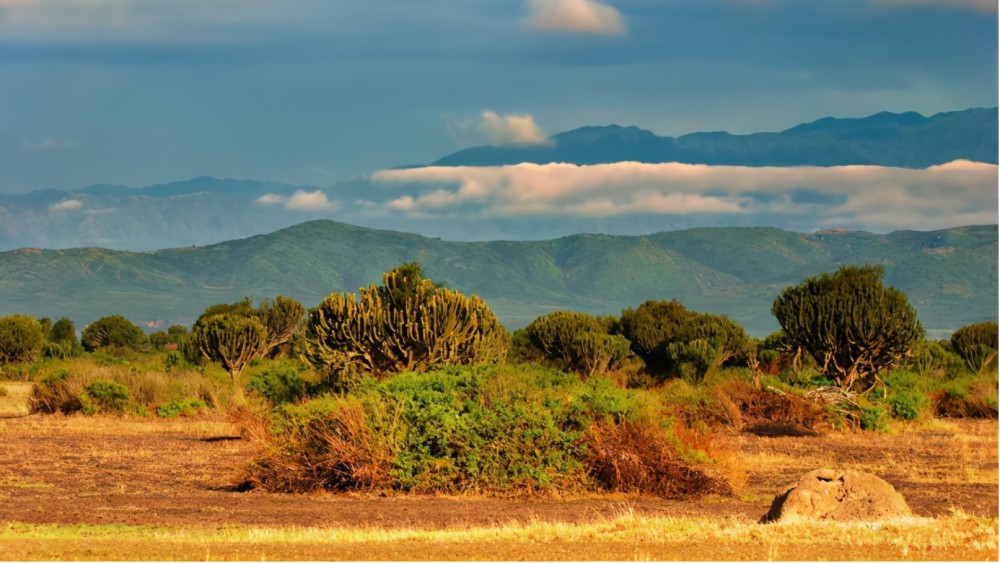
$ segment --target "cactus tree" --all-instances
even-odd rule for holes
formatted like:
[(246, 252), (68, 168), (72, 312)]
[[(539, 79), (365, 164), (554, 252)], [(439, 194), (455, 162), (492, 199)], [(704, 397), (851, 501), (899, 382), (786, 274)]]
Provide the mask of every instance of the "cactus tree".
[(785, 289), (774, 302), (772, 312), (787, 335), (790, 342), (811, 354), (824, 371), (844, 389), (863, 387), (870, 389), (879, 381), (878, 372), (895, 364), (912, 347), (923, 339), (924, 331), (913, 309), (902, 292), (894, 288), (883, 286), (881, 266), (843, 266), (834, 274), (824, 274), (804, 280), (801, 284)]
[(510, 341), (509, 334), (486, 304), (476, 296), (467, 297), (456, 291), (436, 286), (422, 275), (417, 264), (407, 264), (385, 274), (382, 285), (359, 289), (359, 294), (333, 293), (309, 314), (306, 330), (305, 356), (313, 365), (335, 377), (354, 370), (365, 371), (381, 377), (405, 371), (421, 371), (440, 366), (499, 362), (505, 357)]

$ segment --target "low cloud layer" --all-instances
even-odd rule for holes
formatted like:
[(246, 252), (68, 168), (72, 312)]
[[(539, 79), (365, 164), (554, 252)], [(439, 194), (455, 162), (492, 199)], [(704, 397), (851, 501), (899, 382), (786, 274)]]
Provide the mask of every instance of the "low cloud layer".
[(627, 31), (620, 13), (615, 8), (594, 0), (528, 0), (528, 7), (531, 13), (525, 22), (527, 28), (542, 32), (577, 33), (604, 35), (621, 35)]
[(274, 194), (266, 194), (259, 197), (254, 201), (259, 205), (283, 205), (286, 209), (305, 211), (327, 210), (331, 208), (331, 203), (325, 193), (321, 191), (309, 192), (299, 190), (294, 192), (291, 196), (286, 196)]
[(997, 223), (997, 165), (959, 161), (920, 170), (872, 166), (804, 167), (755, 167), (625, 162), (584, 166), (563, 163), (514, 165), (495, 167), (433, 167), (381, 171), (371, 177), (388, 190), (398, 184), (427, 186), (419, 194), (389, 197), (383, 208), (412, 217), (458, 216), (477, 217), (561, 216), (608, 217), (641, 214), (670, 215), (703, 214), (775, 215), (815, 217), (816, 228), (857, 227), (878, 231), (909, 228), (924, 230), (971, 224)]
[(70, 200), (63, 200), (49, 206), (50, 211), (56, 211), (78, 209), (82, 207), (82, 202), (79, 200), (68, 199)]

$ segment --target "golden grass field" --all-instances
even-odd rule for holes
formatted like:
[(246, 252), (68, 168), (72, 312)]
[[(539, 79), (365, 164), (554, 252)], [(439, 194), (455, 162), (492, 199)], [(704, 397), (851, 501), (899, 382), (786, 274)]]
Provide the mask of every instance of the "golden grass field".
[[(233, 479), (250, 452), (233, 425), (212, 415), (176, 420), (48, 415), (0, 419), (0, 560), (207, 560), (456, 559), (782, 560), (851, 559), (906, 560), (997, 560), (997, 421), (935, 421), (899, 426), (891, 434), (843, 433), (798, 437), (727, 436), (725, 440), (747, 471), (747, 486), (735, 497), (712, 496), (680, 501), (623, 495), (520, 499), (395, 495), (296, 495), (233, 491)], [(758, 524), (775, 494), (805, 472), (829, 464), (874, 472), (898, 488), (912, 508), (916, 517), (877, 523)]]

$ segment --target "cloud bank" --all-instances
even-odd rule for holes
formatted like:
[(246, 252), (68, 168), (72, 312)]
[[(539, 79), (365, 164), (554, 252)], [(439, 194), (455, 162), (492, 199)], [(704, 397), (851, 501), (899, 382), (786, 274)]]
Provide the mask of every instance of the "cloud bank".
[(420, 194), (390, 198), (382, 207), (412, 217), (499, 217), (550, 216), (608, 217), (638, 214), (673, 215), (698, 214), (758, 214), (814, 217), (817, 227), (857, 226), (876, 231), (910, 228), (924, 230), (971, 224), (997, 223), (997, 165), (963, 161), (956, 161), (920, 170), (874, 166), (803, 167), (758, 167), (694, 165), (690, 164), (621, 162), (586, 166), (565, 163), (535, 164), (527, 163), (495, 167), (434, 167), (379, 171), (371, 179), (388, 187), (400, 184), (427, 186)]
[(290, 197), (276, 194), (266, 194), (259, 197), (255, 200), (256, 204), (265, 206), (276, 205), (282, 205), (287, 209), (303, 211), (307, 211), (326, 210), (331, 208), (331, 203), (325, 193), (319, 190), (312, 192), (307, 192), (300, 190), (296, 190)]
[(627, 31), (620, 13), (615, 8), (594, 0), (528, 0), (530, 15), (525, 21), (525, 25), (530, 29), (542, 32), (577, 33), (604, 35), (621, 35)]
[(49, 206), (50, 211), (56, 211), (65, 210), (78, 209), (82, 207), (82, 202), (79, 200), (63, 200)]

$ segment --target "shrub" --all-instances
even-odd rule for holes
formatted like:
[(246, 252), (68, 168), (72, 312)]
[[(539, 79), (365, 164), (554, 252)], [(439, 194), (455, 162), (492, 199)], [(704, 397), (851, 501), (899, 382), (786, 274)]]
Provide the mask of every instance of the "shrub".
[(684, 449), (677, 436), (652, 425), (625, 422), (618, 424), (601, 424), (589, 426), (586, 433), (587, 463), (591, 473), (601, 485), (608, 489), (629, 492), (651, 493), (668, 498), (674, 498), (703, 493), (734, 493), (733, 483), (723, 478), (717, 469), (693, 464), (683, 457)]
[(0, 317), (0, 365), (34, 361), (39, 355), (45, 340), (45, 334), (39, 321), (28, 315), (16, 314)]
[[(243, 423), (259, 453), (247, 469), (246, 481), (269, 490), (296, 491), (319, 489), (393, 489), (421, 492), (486, 492), (508, 494), (591, 488), (633, 489), (651, 486), (646, 492), (671, 495), (673, 491), (707, 490), (691, 483), (667, 488), (664, 476), (688, 475), (683, 468), (712, 464), (711, 455), (676, 438), (673, 425), (663, 424), (666, 408), (655, 393), (623, 390), (601, 376), (582, 381), (574, 375), (537, 367), (518, 365), (444, 369), (420, 374), (409, 372), (379, 382), (369, 377), (356, 383), (348, 394), (322, 397), (299, 404), (282, 403), (264, 420), (251, 418)], [(642, 462), (661, 479), (622, 482), (595, 477), (609, 457), (593, 453), (621, 424), (653, 441), (656, 455)]]
[(888, 413), (882, 405), (865, 405), (861, 407), (861, 413), (859, 419), (859, 425), (862, 430), (884, 433), (889, 431), (889, 417)]
[(2, 385), (0, 385), (0, 397), (7, 397), (9, 394), (8, 388)]
[(732, 379), (722, 382), (708, 390), (692, 411), (688, 410), (689, 423), (693, 423), (700, 417), (705, 417), (710, 421), (731, 426), (735, 429), (764, 434), (802, 434), (812, 432), (829, 422), (828, 412), (822, 406), (791, 391), (783, 391), (771, 388), (757, 388), (742, 379)]
[(293, 403), (305, 398), (309, 385), (300, 377), (301, 371), (295, 367), (287, 366), (277, 366), (262, 371), (250, 374), (247, 383), (247, 388), (260, 394), (273, 404), (288, 403)]
[(80, 396), (81, 409), (84, 414), (91, 415), (102, 412), (109, 413), (124, 413), (131, 401), (131, 396), (128, 388), (121, 384), (116, 382), (98, 379), (85, 386), (84, 391)]
[(928, 407), (930, 403), (922, 393), (914, 391), (903, 391), (897, 393), (888, 399), (888, 403), (891, 407), (897, 418), (905, 420), (914, 420), (918, 418), (922, 411)]
[(969, 377), (949, 381), (931, 395), (931, 407), (935, 416), (963, 418), (991, 418), (996, 419), (998, 415), (997, 394), (997, 373), (982, 373), (974, 377)]
[(204, 401), (197, 399), (183, 399), (185, 400), (174, 401), (161, 405), (155, 410), (157, 416), (164, 418), (170, 418), (180, 416), (186, 416), (208, 408)]

